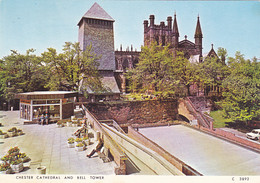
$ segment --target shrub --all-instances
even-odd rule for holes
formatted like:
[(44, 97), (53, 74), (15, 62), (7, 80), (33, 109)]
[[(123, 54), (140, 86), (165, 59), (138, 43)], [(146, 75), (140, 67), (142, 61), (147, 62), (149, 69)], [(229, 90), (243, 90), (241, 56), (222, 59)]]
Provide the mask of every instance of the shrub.
[(7, 162), (0, 164), (0, 171), (5, 171), (11, 168), (9, 163), (5, 163)]
[(21, 159), (17, 159), (19, 160), (15, 160), (11, 161), (12, 166), (13, 165), (17, 165), (23, 162), (22, 161)]
[(78, 147), (83, 147), (84, 146), (83, 143), (79, 143), (75, 146)]
[(74, 143), (74, 138), (71, 137), (66, 140), (68, 141), (73, 141)]
[(9, 161), (13, 161), (11, 160), (15, 159), (15, 156), (9, 154), (7, 155), (6, 155), (0, 159), (5, 162)]
[(19, 153), (18, 158), (24, 158), (28, 156), (24, 153)]
[(75, 141), (78, 142), (82, 142), (82, 138), (76, 138)]
[(8, 154), (15, 153), (15, 152), (19, 152), (20, 150), (17, 146), (16, 147), (9, 149)]
[(14, 127), (10, 129), (9, 128), (8, 132), (17, 132), (17, 128), (15, 127)]
[(87, 136), (83, 137), (83, 140), (88, 140), (89, 138), (90, 137)]

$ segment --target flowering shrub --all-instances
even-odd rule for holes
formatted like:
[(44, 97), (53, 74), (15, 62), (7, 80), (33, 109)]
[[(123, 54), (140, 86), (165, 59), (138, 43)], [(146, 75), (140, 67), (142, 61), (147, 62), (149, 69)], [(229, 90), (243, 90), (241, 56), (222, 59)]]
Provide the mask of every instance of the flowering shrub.
[(67, 141), (74, 141), (74, 138), (70, 137), (70, 139), (69, 137)]
[(82, 142), (82, 138), (76, 138), (75, 141), (78, 142)]
[(19, 153), (17, 157), (20, 158), (24, 158), (28, 156), (24, 153)]
[(13, 165), (17, 165), (23, 162), (22, 161), (21, 159), (17, 159), (19, 160), (15, 160), (11, 161), (12, 166)]
[(78, 147), (83, 147), (84, 146), (83, 143), (79, 143), (75, 146)]
[(0, 159), (5, 162), (14, 160), (15, 158), (15, 156), (8, 154), (9, 155), (5, 155), (5, 156)]
[(18, 152), (18, 154), (20, 150), (16, 145), (16, 147), (9, 149), (8, 154), (14, 153)]
[(68, 144), (73, 144), (74, 142), (74, 140), (70, 140), (69, 139)]
[(17, 132), (17, 128), (15, 127), (14, 127), (10, 129), (9, 128), (8, 132)]
[(5, 163), (7, 162), (0, 164), (0, 171), (5, 171), (11, 168), (9, 163)]
[(90, 137), (87, 136), (83, 137), (83, 140), (88, 140), (89, 138)]

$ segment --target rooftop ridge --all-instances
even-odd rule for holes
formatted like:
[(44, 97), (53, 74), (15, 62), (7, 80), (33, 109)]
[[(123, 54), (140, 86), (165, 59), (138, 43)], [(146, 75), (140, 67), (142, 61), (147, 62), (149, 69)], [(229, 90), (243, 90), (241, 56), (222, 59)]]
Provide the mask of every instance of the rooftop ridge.
[(86, 12), (82, 18), (100, 19), (103, 20), (111, 21), (115, 21), (101, 6), (97, 3), (95, 2), (90, 9)]

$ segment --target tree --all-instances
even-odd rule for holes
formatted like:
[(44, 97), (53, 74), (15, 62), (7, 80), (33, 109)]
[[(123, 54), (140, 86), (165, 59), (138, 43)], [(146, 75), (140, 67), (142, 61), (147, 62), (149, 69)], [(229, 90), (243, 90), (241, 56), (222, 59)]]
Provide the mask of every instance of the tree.
[[(218, 57), (215, 56), (211, 57), (206, 57), (204, 61), (201, 63), (199, 63), (198, 68), (199, 73), (196, 75), (198, 76), (202, 86), (204, 87), (205, 91), (204, 95), (208, 95), (208, 93), (212, 87), (216, 88), (217, 89), (217, 93), (220, 94), (220, 90), (223, 89), (222, 83), (223, 85), (223, 80), (229, 75), (229, 71), (230, 71), (225, 63), (225, 61), (227, 54), (226, 50), (223, 48), (219, 48), (218, 51)], [(219, 58), (220, 56), (220, 60)]]
[(173, 74), (172, 76), (173, 70), (173, 56), (169, 49), (169, 45), (164, 47), (156, 45), (156, 43), (152, 43), (149, 47), (144, 45), (141, 49), (141, 52), (139, 62), (136, 67), (137, 68), (132, 69), (131, 68), (127, 74), (127, 77), (130, 81), (130, 90), (145, 93), (149, 93), (163, 97), (170, 96), (174, 94), (174, 85), (177, 84), (172, 81)]
[(237, 52), (234, 58), (229, 57), (228, 62), (229, 68), (232, 72), (224, 81), (224, 87), (228, 90), (222, 93), (225, 98), (223, 102), (223, 106), (226, 116), (237, 122), (245, 122), (246, 124), (250, 121), (255, 120), (260, 120), (260, 63), (255, 60), (257, 59), (246, 60), (243, 55), (239, 52)]
[(70, 91), (75, 90), (77, 91), (79, 87), (80, 82), (85, 76), (91, 83), (95, 77), (95, 79), (99, 77), (98, 70), (97, 71), (98, 66), (98, 62), (96, 61), (100, 58), (92, 51), (92, 45), (88, 46), (84, 52), (80, 48), (79, 43), (66, 42), (63, 49), (63, 53), (57, 54), (56, 50), (52, 48), (48, 48), (48, 50), (42, 54), (42, 58), (46, 65), (46, 68), (52, 73), (49, 78), (49, 82), (45, 85), (52, 90), (66, 90)]
[(180, 84), (185, 86), (186, 87), (187, 95), (190, 95), (190, 87), (195, 81), (195, 64), (191, 63), (190, 62), (187, 58), (184, 57), (184, 53), (182, 52), (178, 52), (177, 50), (177, 55), (175, 59), (173, 59), (173, 66), (174, 70), (173, 75), (174, 73), (176, 79), (179, 80)]
[(127, 77), (130, 81), (130, 85), (129, 89), (133, 92), (137, 92), (144, 93), (148, 92), (152, 94), (157, 95), (161, 98), (169, 97), (184, 96), (188, 93), (189, 95), (189, 88), (193, 80), (193, 70), (192, 66), (188, 60), (184, 56), (183, 52), (177, 52), (176, 59), (173, 54), (173, 51), (169, 49), (169, 46), (163, 46), (153, 43), (149, 46), (143, 46), (141, 52), (139, 62), (135, 68), (128, 71)]
[(11, 102), (14, 98), (15, 93), (26, 92), (38, 90), (47, 90), (43, 87), (46, 80), (44, 69), (44, 66), (41, 61), (40, 57), (33, 55), (34, 49), (29, 49), (25, 54), (21, 54), (16, 51), (11, 50), (12, 54), (3, 58), (1, 63), (0, 69), (1, 67), (0, 74), (0, 83), (1, 83), (0, 87), (2, 97), (7, 101)]

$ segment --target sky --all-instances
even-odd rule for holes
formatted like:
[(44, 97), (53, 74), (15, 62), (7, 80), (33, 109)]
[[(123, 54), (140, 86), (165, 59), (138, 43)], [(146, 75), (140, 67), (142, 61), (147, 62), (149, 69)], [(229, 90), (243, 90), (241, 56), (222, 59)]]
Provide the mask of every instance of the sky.
[(260, 59), (260, 1), (162, 1), (142, 1), (134, 0), (130, 1), (108, 0), (98, 0), (94, 1), (90, 0), (0, 0), (0, 58), (9, 55), (11, 50), (16, 50), (23, 54), (30, 48), (36, 49), (36, 54), (39, 55), (51, 47), (56, 49), (60, 53), (65, 42), (78, 42), (78, 28), (77, 24), (81, 18), (96, 1), (115, 21), (114, 26), (115, 50), (120, 48), (121, 43), (124, 51), (129, 46), (133, 45), (134, 49), (140, 50), (143, 43), (143, 21), (148, 19), (151, 14), (155, 15), (155, 23), (159, 25), (161, 21), (166, 21), (168, 16), (173, 16), (176, 11), (178, 25), (180, 36), (179, 40), (183, 40), (186, 34), (189, 40), (194, 42), (194, 36), (198, 14), (200, 17), (200, 21), (203, 34), (203, 53), (208, 52), (211, 48), (211, 44), (214, 44), (215, 51), (220, 47), (227, 49), (228, 55), (233, 57), (238, 50), (248, 58), (252, 58), (255, 56)]

